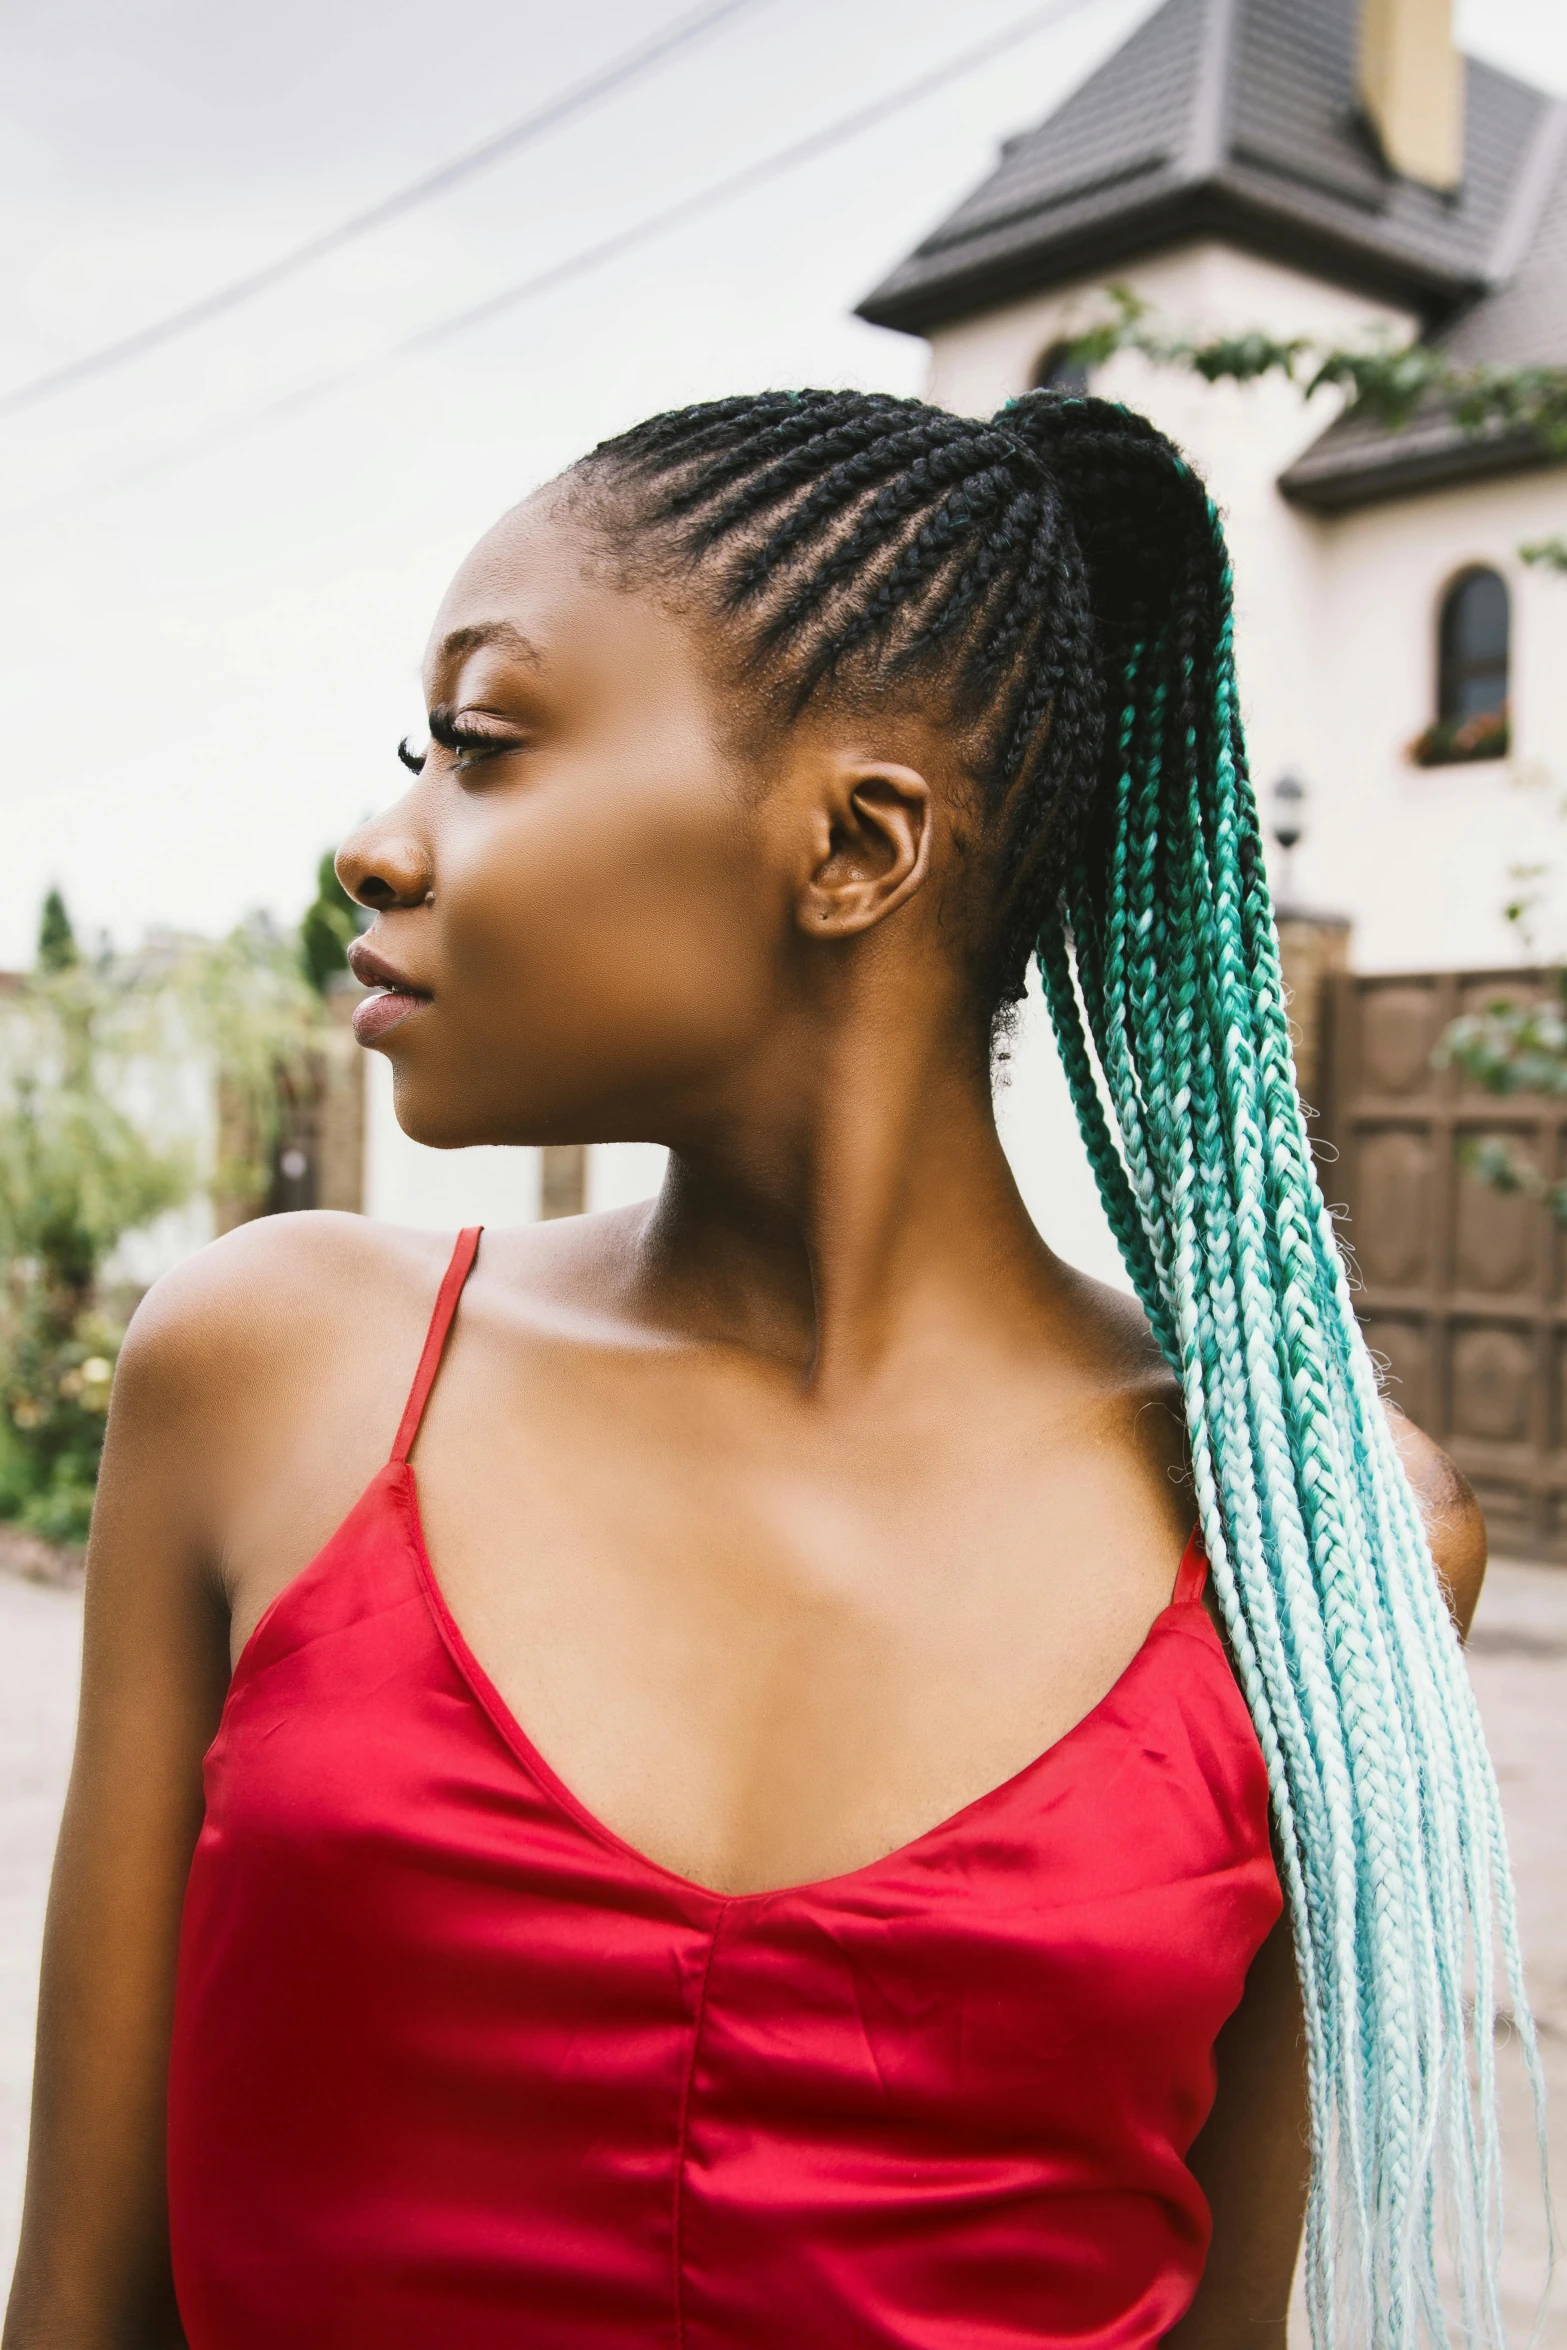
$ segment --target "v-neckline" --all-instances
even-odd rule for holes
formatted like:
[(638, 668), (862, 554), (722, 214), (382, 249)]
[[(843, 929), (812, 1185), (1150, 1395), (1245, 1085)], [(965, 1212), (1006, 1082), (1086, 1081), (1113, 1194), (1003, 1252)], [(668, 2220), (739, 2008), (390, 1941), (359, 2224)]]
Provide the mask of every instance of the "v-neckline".
[(1217, 1636), (1202, 1600), (1173, 1598), (1154, 1618), (1136, 1651), (1100, 1698), (1050, 1744), (1008, 1776), (892, 1850), (849, 1869), (795, 1883), (740, 1892), (723, 1892), (684, 1875), (635, 1847), (582, 1802), (537, 1748), (471, 1647), (448, 1604), (430, 1560), (414, 1468), (405, 1460), (387, 1464), (398, 1472), (408, 1538), (423, 1595), (435, 1627), (468, 1691), (531, 1779), (581, 1829), (628, 1864), (701, 1901), (728, 1907), (825, 1895), (910, 1862), (979, 1813), (1008, 1799), (1049, 1766), (1113, 1705), (1150, 1654), (1158, 1636), (1172, 1617), (1184, 1619), (1195, 1613), (1205, 1634), (1217, 1644)]

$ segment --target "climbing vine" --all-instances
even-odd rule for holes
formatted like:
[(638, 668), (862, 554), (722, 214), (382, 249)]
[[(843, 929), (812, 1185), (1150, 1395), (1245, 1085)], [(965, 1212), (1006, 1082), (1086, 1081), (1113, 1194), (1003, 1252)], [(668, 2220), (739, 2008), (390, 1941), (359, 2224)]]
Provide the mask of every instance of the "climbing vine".
[[(1282, 377), (1308, 400), (1323, 389), (1335, 389), (1354, 407), (1392, 430), (1404, 426), (1425, 406), (1444, 407), (1463, 431), (1477, 438), (1495, 435), (1528, 438), (1549, 454), (1567, 457), (1567, 366), (1463, 365), (1432, 344), (1381, 339), (1354, 346), (1325, 343), (1310, 336), (1279, 338), (1259, 328), (1205, 338), (1176, 333), (1159, 323), (1150, 306), (1124, 285), (1103, 289), (1104, 314), (1060, 346), (1063, 363), (1087, 368), (1102, 365), (1120, 351), (1133, 350), (1157, 365), (1181, 368), (1212, 384)], [(1567, 547), (1560, 541), (1540, 541), (1544, 559), (1567, 569)]]

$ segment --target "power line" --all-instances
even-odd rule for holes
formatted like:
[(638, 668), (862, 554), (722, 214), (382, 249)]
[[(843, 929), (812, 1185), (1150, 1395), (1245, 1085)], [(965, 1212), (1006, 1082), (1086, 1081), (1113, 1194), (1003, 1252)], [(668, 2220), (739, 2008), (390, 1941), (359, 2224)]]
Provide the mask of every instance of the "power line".
[(722, 0), (684, 16), (650, 41), (641, 43), (479, 145), (281, 255), (161, 319), (0, 394), (0, 417), (19, 413), (95, 377), (103, 376), (241, 307), (319, 261), (486, 170), (635, 81), (680, 50), (692, 46), (726, 22), (766, 4), (766, 0)]
[[(988, 39), (961, 52), (947, 62), (816, 132), (578, 253), (404, 339), (383, 355), (387, 361), (411, 354), (481, 324), (504, 311), (601, 266), (633, 247), (797, 167), (863, 133), (1086, 7), (1091, 0), (1049, 0)], [(384, 361), (367, 361), (348, 372), (357, 374)]]
[(57, 516), (60, 511), (166, 473), (204, 455), (250, 427), (310, 407), (345, 386), (601, 268), (631, 250), (865, 133), (1031, 38), (1082, 12), (1094, 0), (1047, 0), (989, 38), (962, 51), (940, 65), (814, 132), (580, 251), (410, 335), (378, 353), (298, 387), (229, 420), (197, 442), (189, 442), (87, 491), (0, 518), (14, 528)]

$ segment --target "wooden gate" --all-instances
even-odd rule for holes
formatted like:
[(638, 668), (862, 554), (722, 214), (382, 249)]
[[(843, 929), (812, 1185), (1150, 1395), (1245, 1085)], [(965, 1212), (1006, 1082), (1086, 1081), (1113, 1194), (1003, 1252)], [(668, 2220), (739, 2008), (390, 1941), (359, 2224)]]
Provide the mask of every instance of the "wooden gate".
[(1342, 1225), (1360, 1280), (1356, 1301), (1370, 1346), (1388, 1368), (1390, 1396), (1451, 1453), (1481, 1497), (1497, 1552), (1567, 1561), (1567, 1239), (1546, 1203), (1523, 1192), (1499, 1193), (1465, 1170), (1460, 1157), (1465, 1137), (1500, 1136), (1551, 1185), (1567, 1177), (1567, 1100), (1521, 1095), (1499, 1099), (1434, 1065), (1434, 1049), (1452, 1018), (1503, 998), (1517, 1002), (1538, 998), (1544, 983), (1536, 971), (1492, 971), (1386, 976), (1339, 975), (1328, 979), (1319, 1092), (1319, 1166), (1326, 1198), (1346, 1211)]

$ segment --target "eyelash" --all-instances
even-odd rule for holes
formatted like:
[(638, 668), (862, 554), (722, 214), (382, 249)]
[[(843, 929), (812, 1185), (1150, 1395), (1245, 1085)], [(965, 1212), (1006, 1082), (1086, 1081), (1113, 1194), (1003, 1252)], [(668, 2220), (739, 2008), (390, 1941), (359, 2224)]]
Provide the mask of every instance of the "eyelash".
[[(430, 713), (431, 741), (454, 753), (454, 770), (464, 774), (486, 759), (517, 748), (517, 744), (498, 740), (477, 729), (468, 728), (439, 707)], [(429, 752), (414, 753), (409, 746), (409, 738), (405, 736), (397, 745), (397, 757), (416, 776), (424, 771)]]

